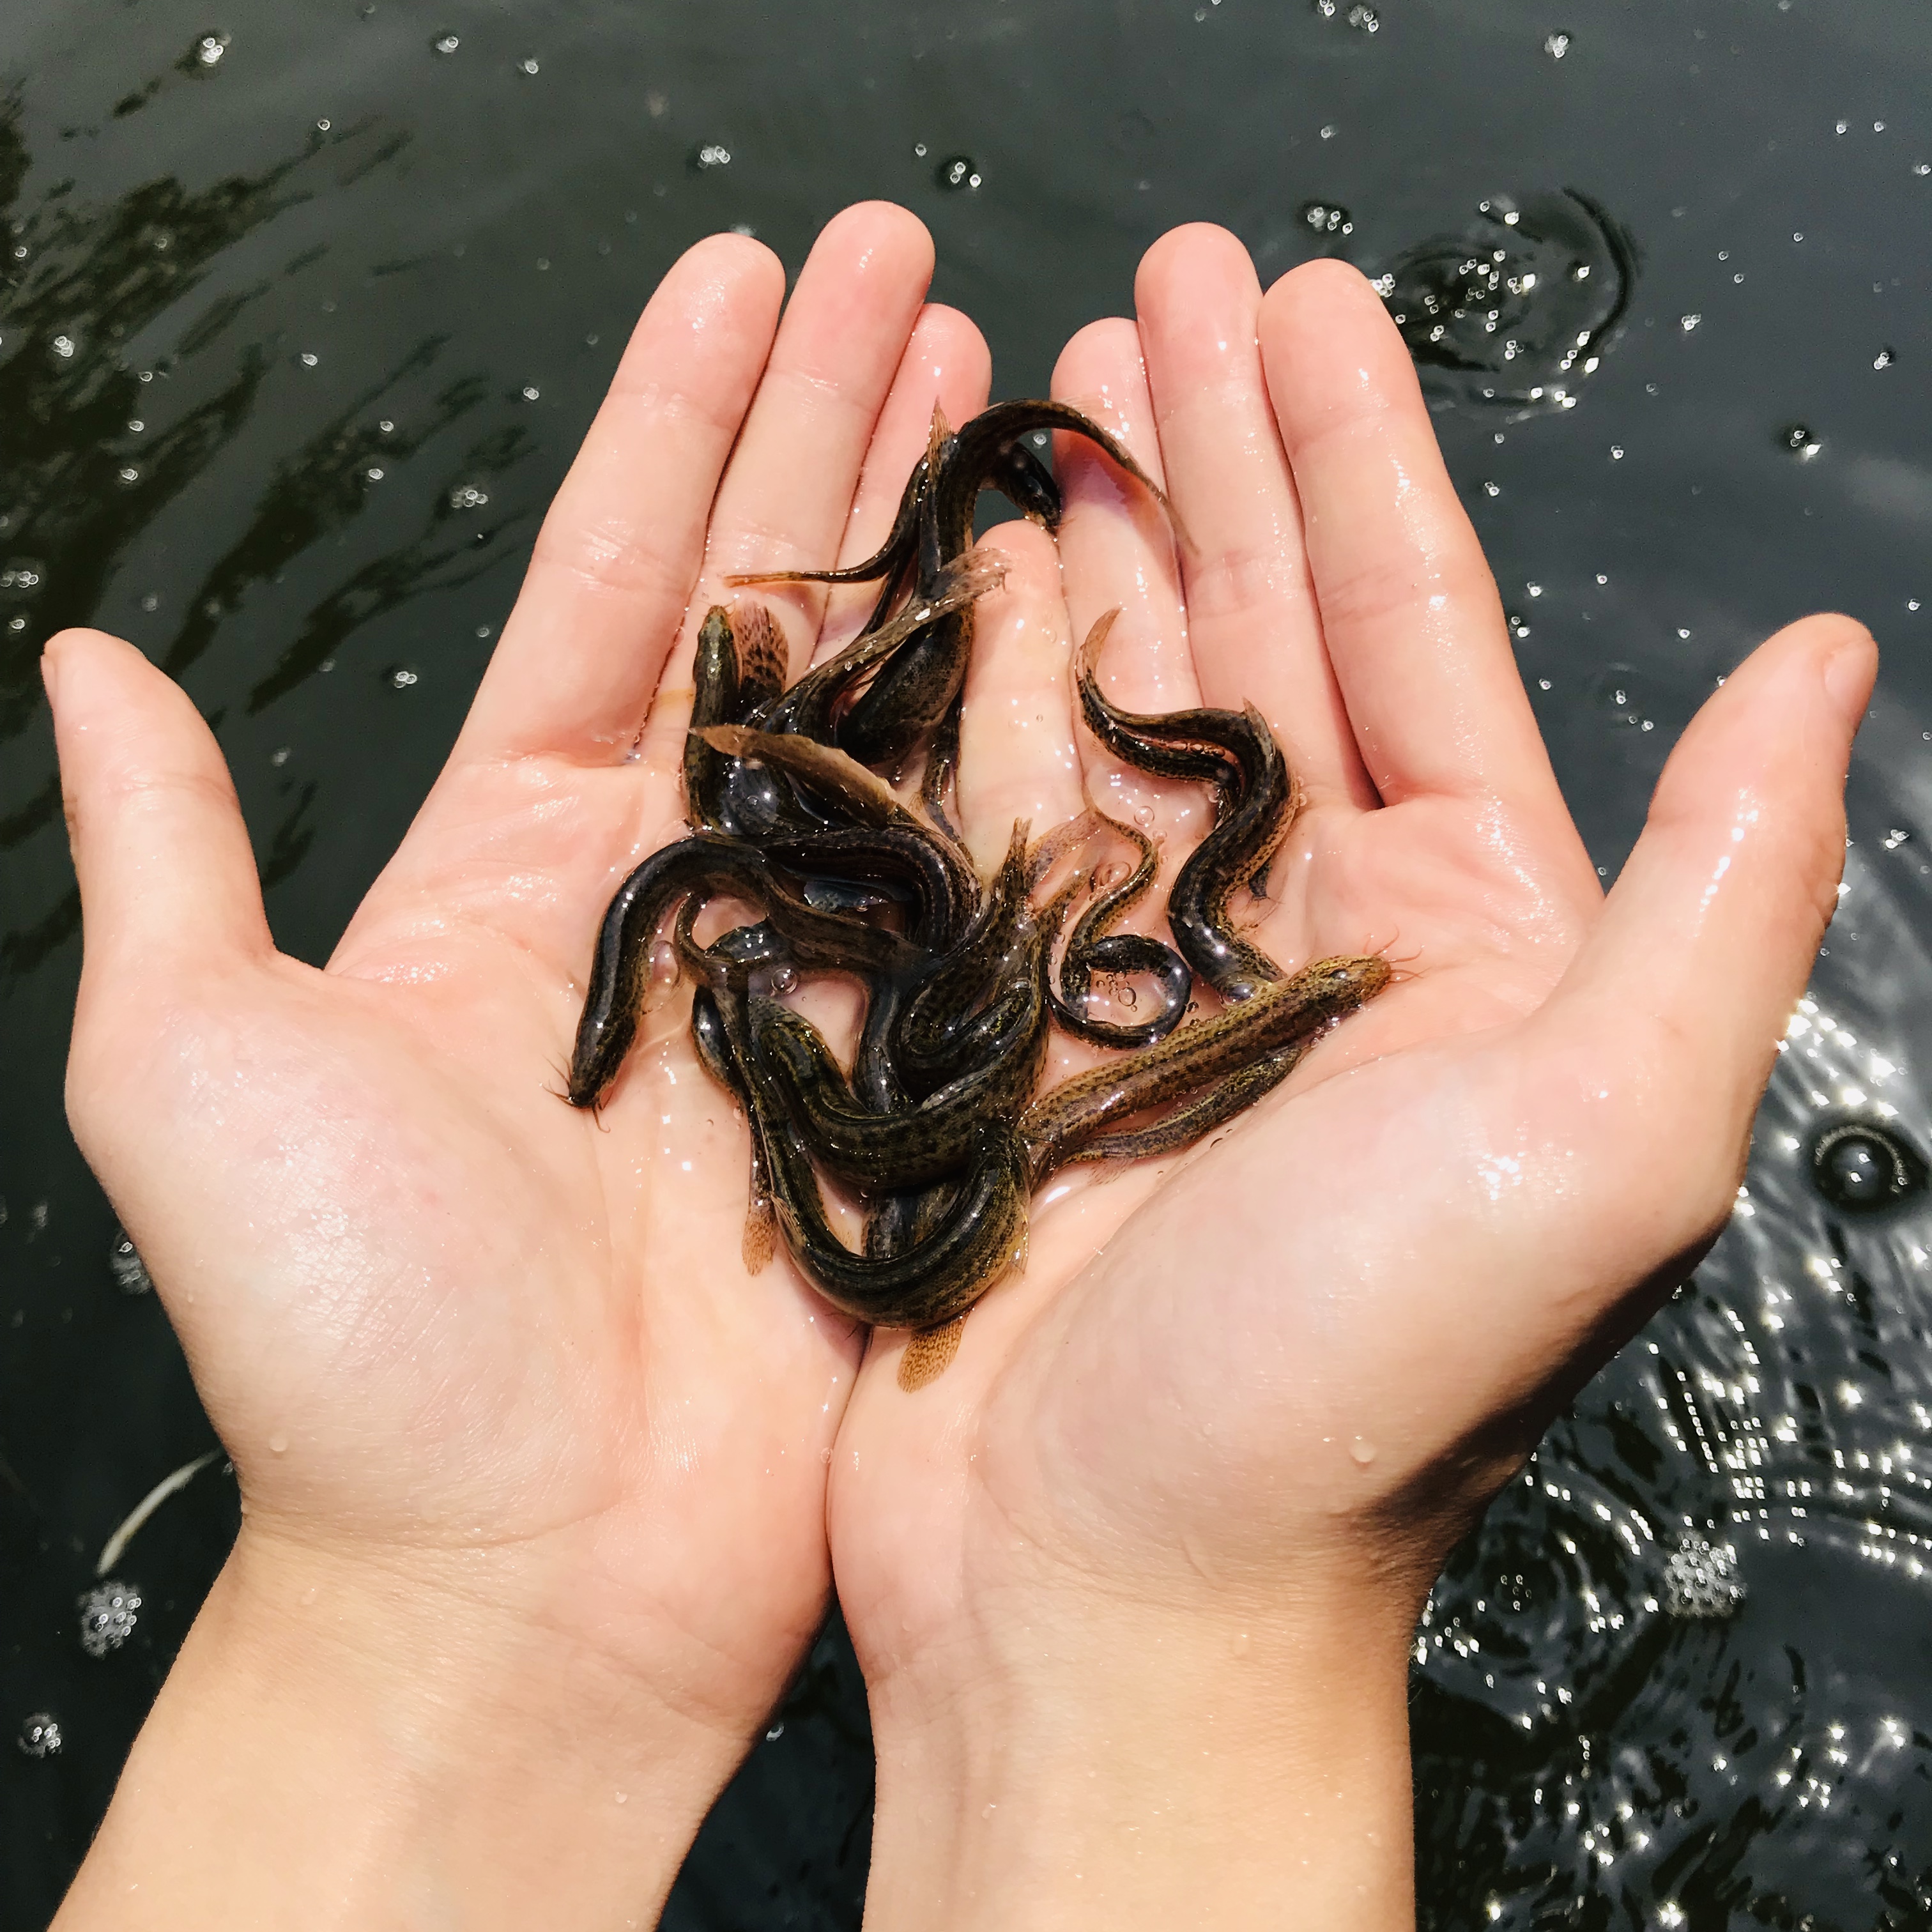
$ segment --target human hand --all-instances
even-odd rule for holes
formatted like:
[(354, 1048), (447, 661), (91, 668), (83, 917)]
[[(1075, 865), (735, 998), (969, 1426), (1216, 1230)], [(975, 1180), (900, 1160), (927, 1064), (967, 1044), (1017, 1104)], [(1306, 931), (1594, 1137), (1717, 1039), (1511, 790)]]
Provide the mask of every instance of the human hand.
[[(692, 250), (653, 297), (538, 542), (524, 589), (445, 772), (322, 972), (274, 950), (246, 833), (219, 750), (187, 698), (128, 646), (89, 632), (57, 638), (46, 656), (86, 934), (68, 1095), (75, 1133), (150, 1268), (242, 1486), (244, 1529), (136, 1754), (62, 1924), (652, 1924), (686, 1846), (819, 1624), (826, 1599), (825, 1462), (858, 1354), (854, 1334), (780, 1267), (748, 1280), (738, 1261), (745, 1192), (742, 1131), (667, 1012), (598, 1118), (560, 1097), (598, 917), (626, 872), (682, 830), (678, 778), (695, 628), (730, 572), (864, 555), (885, 530), (937, 400), (956, 419), (985, 402), (986, 350), (964, 317), (922, 305), (932, 250), (913, 217), (878, 204), (847, 211), (821, 236), (780, 322), (783, 269), (759, 244), (721, 236)], [(827, 610), (824, 593), (806, 586), (770, 598), (802, 668)], [(855, 628), (863, 596), (832, 605), (828, 627)]]
[(1138, 710), (1253, 700), (1270, 721), (1308, 800), (1274, 867), (1258, 942), (1282, 964), (1386, 950), (1400, 980), (1310, 1054), (1286, 1087), (1208, 1147), (1117, 1174), (1070, 1174), (1036, 1203), (1028, 1268), (977, 1306), (944, 1378), (910, 1396), (894, 1385), (902, 1336), (875, 1336), (837, 1442), (830, 1522), (841, 1602), (871, 1687), (880, 1784), (868, 1924), (1405, 1924), (1413, 1918), (1406, 1666), (1416, 1615), (1442, 1559), (1580, 1384), (1694, 1263), (1728, 1215), (1776, 1042), (1832, 910), (1843, 856), (1842, 778), (1875, 668), (1870, 640), (1847, 619), (1810, 618), (1766, 644), (1700, 712), (1664, 773), (1644, 836), (1606, 902), (1560, 796), (1516, 670), (1495, 587), (1444, 470), (1403, 346), (1366, 283), (1339, 264), (1310, 264), (1262, 294), (1245, 253), (1224, 232), (1194, 227), (1156, 244), (1137, 281), (1138, 323), (1100, 322), (1069, 345), (1054, 389), (1117, 431), (1167, 487), (1192, 543), (1177, 556), (1156, 514), (1078, 444), (1061, 450), (1064, 603), (1044, 539), (1015, 526), (991, 536), (1014, 560), (1003, 598), (983, 605), (961, 783), (976, 840), (995, 846), (1016, 814), (1051, 824), (1092, 796), (1116, 818), (1151, 812), (1174, 849), (1199, 835), (1205, 798), (1121, 769), (1069, 722), (1068, 650), (1107, 608), (1124, 605), (1100, 672), (1112, 697)]

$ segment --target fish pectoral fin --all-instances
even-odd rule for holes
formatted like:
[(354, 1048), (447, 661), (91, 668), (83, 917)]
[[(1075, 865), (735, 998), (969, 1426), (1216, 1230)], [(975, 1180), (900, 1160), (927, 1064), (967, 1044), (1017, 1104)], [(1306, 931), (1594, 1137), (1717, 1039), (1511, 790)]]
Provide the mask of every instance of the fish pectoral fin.
[(770, 1262), (775, 1251), (776, 1233), (773, 1205), (770, 1197), (754, 1193), (748, 1204), (742, 1240), (742, 1256), (747, 1274), (754, 1277), (762, 1273)]
[(932, 1328), (914, 1331), (909, 1337), (900, 1361), (897, 1378), (898, 1388), (910, 1394), (938, 1378), (958, 1354), (968, 1315), (962, 1314), (946, 1322)]

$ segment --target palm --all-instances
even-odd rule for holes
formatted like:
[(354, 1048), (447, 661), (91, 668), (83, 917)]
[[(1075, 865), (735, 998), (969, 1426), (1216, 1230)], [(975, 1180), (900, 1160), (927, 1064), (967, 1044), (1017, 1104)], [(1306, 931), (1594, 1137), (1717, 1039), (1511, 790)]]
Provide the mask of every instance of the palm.
[[(694, 250), (658, 292), (541, 541), (524, 592), (448, 769), (323, 972), (273, 952), (218, 755), (178, 695), (127, 656), (110, 661), (148, 796), (173, 820), (106, 835), (116, 775), (66, 741), (88, 917), (88, 964), (69, 1085), (77, 1132), (152, 1268), (242, 1480), (252, 1528), (450, 1575), (535, 1612), (573, 1649), (665, 1672), (708, 1720), (740, 1733), (766, 1711), (823, 1610), (824, 1468), (858, 1342), (782, 1265), (748, 1279), (738, 1260), (745, 1187), (742, 1132), (666, 1010), (598, 1116), (560, 1097), (594, 933), (617, 880), (682, 827), (677, 776), (693, 632), (726, 573), (760, 564), (821, 563), (848, 542), (863, 551), (919, 451), (934, 401), (962, 417), (983, 400), (984, 347), (962, 317), (920, 308), (930, 245), (910, 216), (874, 207), (852, 211), (829, 229), (773, 342), (782, 275), (765, 251), (728, 237)], [(801, 595), (782, 613), (801, 658), (816, 639), (822, 603)]]
[[(1516, 670), (1494, 589), (1441, 465), (1400, 343), (1360, 280), (1326, 265), (1292, 276), (1262, 302), (1245, 257), (1226, 236), (1196, 230), (1160, 244), (1142, 270), (1139, 326), (1100, 324), (1069, 347), (1055, 386), (1112, 423), (1166, 482), (1192, 539), (1175, 573), (1161, 531), (1098, 467), (1069, 452), (1072, 507), (1061, 540), (1069, 638), (1124, 603), (1100, 675), (1118, 700), (1141, 710), (1258, 703), (1309, 794), (1272, 872), (1259, 943), (1288, 966), (1328, 955), (1386, 951), (1398, 982), (1316, 1049), (1282, 1091), (1208, 1148), (1111, 1178), (1066, 1177), (1037, 1202), (1028, 1270), (976, 1309), (948, 1377), (911, 1396), (892, 1386), (892, 1349), (874, 1348), (839, 1439), (831, 1517), (841, 1598), (870, 1676), (886, 1682), (959, 1640), (962, 1613), (1012, 1587), (1111, 1577), (1123, 1598), (1172, 1580), (1181, 1589), (1335, 1545), (1338, 1525), (1420, 1516), (1420, 1580), (1546, 1420), (1576, 1363), (1717, 1223), (1768, 1055), (1766, 1040), (1726, 1036), (1732, 1059), (1663, 1142), (1656, 1096), (1693, 1062), (1669, 1036), (1631, 1046), (1633, 965), (1595, 1034), (1577, 1018), (1597, 993), (1550, 999), (1602, 916), (1600, 890), (1558, 794)], [(1079, 776), (1110, 813), (1162, 823), (1180, 850), (1201, 830), (1202, 795), (1123, 770), (1082, 735)], [(1013, 808), (1071, 810), (1080, 785), (1026, 777), (991, 734), (980, 741), (981, 837)], [(1065, 656), (987, 668), (980, 688), (996, 709), (1012, 685), (1066, 718)], [(1801, 864), (1829, 862), (1808, 830)], [(1742, 745), (1705, 754), (1739, 766)]]

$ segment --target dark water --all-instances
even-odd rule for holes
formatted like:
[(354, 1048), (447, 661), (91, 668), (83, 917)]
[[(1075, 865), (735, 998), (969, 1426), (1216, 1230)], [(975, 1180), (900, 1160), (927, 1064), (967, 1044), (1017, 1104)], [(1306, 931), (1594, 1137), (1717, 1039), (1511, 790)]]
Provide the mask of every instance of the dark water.
[[(123, 1754), (236, 1525), (219, 1460), (164, 1505), (116, 1569), (142, 1600), (126, 1642), (89, 1655), (76, 1606), (106, 1535), (154, 1482), (214, 1445), (157, 1303), (116, 1286), (110, 1214), (65, 1133), (59, 1079), (79, 954), (36, 658), (51, 628), (86, 619), (129, 634), (188, 686), (233, 763), (284, 947), (320, 959), (440, 766), (514, 591), (530, 538), (648, 290), (682, 247), (718, 226), (748, 226), (796, 267), (822, 220), (862, 195), (906, 200), (936, 232), (939, 296), (972, 311), (994, 345), (998, 392), (1036, 392), (1076, 326), (1126, 304), (1138, 251), (1184, 218), (1232, 226), (1269, 275), (1325, 252), (1385, 275), (1492, 560), (1566, 790), (1606, 875), (1628, 849), (1660, 761), (1693, 708), (1761, 634), (1804, 609), (1845, 607), (1874, 625), (1886, 664), (1854, 772), (1847, 894), (1762, 1120), (1747, 1201), (1699, 1279), (1589, 1390), (1444, 1574), (1419, 1637), (1415, 1709), (1420, 1891), (1430, 1926), (1920, 1928), (1932, 1922), (1932, 1207), (1919, 1184), (1932, 1136), (1932, 19), (1919, 2), (1388, 0), (1380, 7), (1181, 0), (778, 7), (508, 1), (23, 0), (0, 14), (0, 986), (8, 1083), (0, 1150), (0, 1927), (44, 1926), (100, 1814)], [(700, 1840), (666, 1922), (676, 1928), (856, 1925), (872, 1778), (857, 1672), (834, 1633)]]

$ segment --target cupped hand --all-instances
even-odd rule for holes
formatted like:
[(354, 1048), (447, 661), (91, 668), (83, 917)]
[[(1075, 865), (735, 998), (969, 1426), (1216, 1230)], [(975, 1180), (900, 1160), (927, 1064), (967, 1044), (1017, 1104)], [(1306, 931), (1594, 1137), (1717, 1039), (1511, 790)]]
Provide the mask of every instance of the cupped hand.
[[(481, 1697), (493, 1715), (460, 1749), (532, 1819), (587, 1806), (612, 1844), (628, 1820), (668, 1868), (628, 1882), (643, 1912), (820, 1621), (830, 1580), (823, 1525), (827, 1460), (860, 1342), (782, 1265), (750, 1279), (739, 1261), (746, 1188), (742, 1132), (668, 1010), (598, 1114), (568, 1106), (560, 1092), (600, 915), (626, 872), (682, 830), (679, 776), (695, 629), (730, 572), (862, 556), (885, 531), (937, 402), (956, 420), (984, 404), (986, 347), (963, 316), (923, 304), (932, 250), (911, 215), (875, 204), (847, 211), (821, 236), (781, 318), (784, 271), (761, 244), (727, 235), (693, 248), (653, 296), (538, 543), (522, 593), (445, 772), (323, 970), (275, 950), (229, 774), (188, 698), (123, 643), (80, 632), (56, 638), (46, 656), (86, 934), (68, 1094), (75, 1133), (152, 1271), (242, 1484), (246, 1522), (231, 1574), (253, 1580), (231, 1625), (280, 1619), (282, 1655), (335, 1645), (411, 1682), (375, 1724), (371, 1762), (436, 1756), (441, 1714)], [(541, 1910), (483, 1859), (448, 1884), (527, 1922), (598, 1922), (561, 1832), (536, 1864)], [(807, 587), (771, 598), (801, 669), (826, 628), (855, 628), (855, 611)], [(224, 1893), (222, 1922), (266, 1922)]]
[(1406, 1923), (1410, 1866), (1404, 1667), (1415, 1616), (1442, 1560), (1577, 1386), (1692, 1265), (1727, 1216), (1773, 1052), (1832, 908), (1844, 850), (1842, 779), (1875, 667), (1870, 638), (1847, 619), (1810, 618), (1766, 644), (1703, 708), (1669, 762), (1642, 837), (1606, 900), (1564, 806), (1520, 677), (1493, 583), (1443, 466), (1404, 346), (1369, 284), (1340, 264), (1310, 264), (1263, 293), (1244, 251), (1222, 232), (1196, 227), (1158, 243), (1139, 272), (1136, 322), (1096, 324), (1066, 349), (1054, 389), (1114, 429), (1172, 494), (1184, 542), (1105, 460), (1067, 446), (1061, 578), (1036, 532), (994, 532), (1016, 560), (1003, 599), (982, 617), (961, 782), (976, 842), (995, 848), (1016, 813), (1047, 824), (1094, 800), (1184, 850), (1204, 827), (1206, 794), (1124, 771), (1070, 721), (1068, 650), (1101, 614), (1122, 606), (1100, 671), (1115, 700), (1143, 711), (1253, 700), (1270, 722), (1306, 798), (1254, 912), (1257, 941), (1287, 969), (1326, 956), (1382, 952), (1397, 982), (1311, 1052), (1288, 1084), (1207, 1147), (1119, 1174), (1070, 1173), (1036, 1202), (1029, 1264), (974, 1310), (952, 1370), (910, 1395), (894, 1383), (900, 1336), (875, 1336), (836, 1444), (830, 1522), (838, 1592), (870, 1684), (881, 1768), (871, 1922), (1013, 1923), (1014, 1886), (1045, 1924), (1276, 1923), (1293, 1902), (1319, 1923)]

